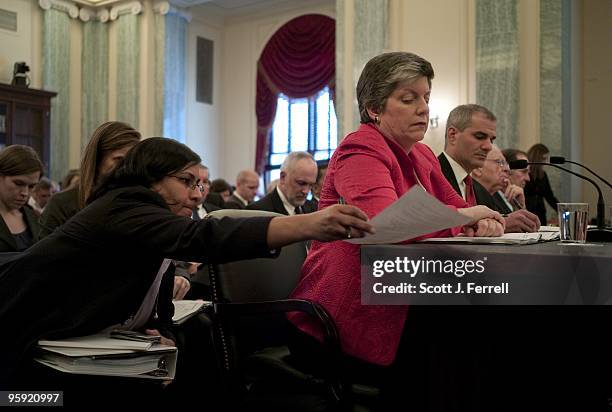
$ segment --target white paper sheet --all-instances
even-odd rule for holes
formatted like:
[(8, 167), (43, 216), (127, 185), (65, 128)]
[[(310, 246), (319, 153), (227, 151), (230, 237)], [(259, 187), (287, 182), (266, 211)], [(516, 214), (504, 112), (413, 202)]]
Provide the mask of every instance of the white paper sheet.
[(354, 244), (387, 244), (396, 243), (440, 230), (468, 224), (472, 219), (453, 210), (442, 203), (419, 186), (415, 186), (376, 216), (370, 222), (376, 230), (375, 235), (367, 235), (363, 238), (345, 240)]

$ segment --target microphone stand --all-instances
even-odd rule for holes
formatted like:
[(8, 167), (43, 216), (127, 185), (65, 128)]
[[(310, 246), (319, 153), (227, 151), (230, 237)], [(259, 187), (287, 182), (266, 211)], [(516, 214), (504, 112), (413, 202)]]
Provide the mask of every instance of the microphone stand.
[(602, 192), (598, 185), (591, 179), (585, 176), (552, 163), (536, 162), (528, 162), (529, 165), (543, 165), (552, 166), (576, 176), (588, 181), (596, 187), (598, 193), (597, 212), (596, 224), (597, 222), (597, 228), (587, 230), (587, 240), (597, 242), (612, 242), (612, 230), (605, 228), (605, 205)]
[(551, 163), (549, 164), (562, 164), (567, 163), (576, 165), (585, 169), (595, 176), (608, 186), (608, 187), (612, 189), (612, 185), (605, 179), (592, 170), (586, 166), (577, 162), (571, 161), (566, 159), (562, 157), (557, 157), (555, 156), (550, 159)]

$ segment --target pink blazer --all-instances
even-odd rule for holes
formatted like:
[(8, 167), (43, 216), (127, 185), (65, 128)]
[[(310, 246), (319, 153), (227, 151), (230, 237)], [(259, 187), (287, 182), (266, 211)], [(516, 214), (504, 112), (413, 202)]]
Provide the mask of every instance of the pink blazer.
[[(336, 150), (330, 161), (319, 205), (320, 209), (336, 203), (341, 195), (348, 204), (359, 206), (371, 219), (416, 184), (415, 173), (424, 189), (450, 207), (457, 208), (467, 207), (466, 203), (451, 186), (442, 173), (437, 159), (429, 147), (420, 143), (415, 144), (408, 155), (400, 145), (386, 138), (373, 125), (361, 125), (359, 129), (346, 137)], [(303, 266), (300, 280), (291, 297), (310, 299), (320, 303), (328, 310), (338, 326), (343, 352), (371, 363), (382, 365), (393, 363), (408, 311), (408, 306), (366, 306), (360, 304), (360, 246), (340, 241), (324, 243), (315, 241)], [(303, 331), (322, 340), (322, 335), (309, 318), (303, 314), (293, 313), (288, 318)], [(460, 228), (454, 228), (423, 236), (422, 238), (454, 236), (459, 233)]]

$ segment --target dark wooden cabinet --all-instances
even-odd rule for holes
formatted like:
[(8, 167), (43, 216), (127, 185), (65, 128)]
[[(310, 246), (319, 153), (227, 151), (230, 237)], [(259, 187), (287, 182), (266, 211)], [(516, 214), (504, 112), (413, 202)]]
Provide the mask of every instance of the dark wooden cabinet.
[(17, 144), (27, 145), (34, 148), (45, 165), (45, 175), (49, 174), (50, 140), (50, 111), (51, 99), (58, 93), (24, 87), (13, 86), (0, 83), (0, 149), (10, 145)]

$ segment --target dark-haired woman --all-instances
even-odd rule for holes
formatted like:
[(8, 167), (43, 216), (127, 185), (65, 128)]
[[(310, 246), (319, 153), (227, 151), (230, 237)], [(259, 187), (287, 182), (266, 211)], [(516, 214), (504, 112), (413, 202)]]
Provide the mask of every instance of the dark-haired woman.
[(37, 214), (27, 204), (30, 195), (43, 173), (43, 166), (36, 152), (30, 146), (12, 145), (0, 151), (0, 216), (0, 252), (21, 252), (33, 245), (38, 239), (39, 226)]
[(349, 226), (356, 237), (372, 230), (364, 213), (352, 206), (340, 205), (312, 214), (287, 217), (266, 217), (247, 219), (191, 220), (193, 208), (202, 200), (201, 183), (198, 177), (201, 158), (186, 146), (170, 139), (149, 138), (136, 145), (126, 156), (123, 162), (93, 194), (87, 207), (19, 257), (0, 266), (0, 322), (6, 331), (12, 331), (0, 340), (0, 389), (6, 383), (41, 337), (53, 339), (92, 334), (112, 328), (148, 331), (173, 340), (170, 330), (173, 274), (171, 259), (202, 262), (235, 260), (271, 256), (283, 245), (308, 239), (329, 240), (343, 238)]

